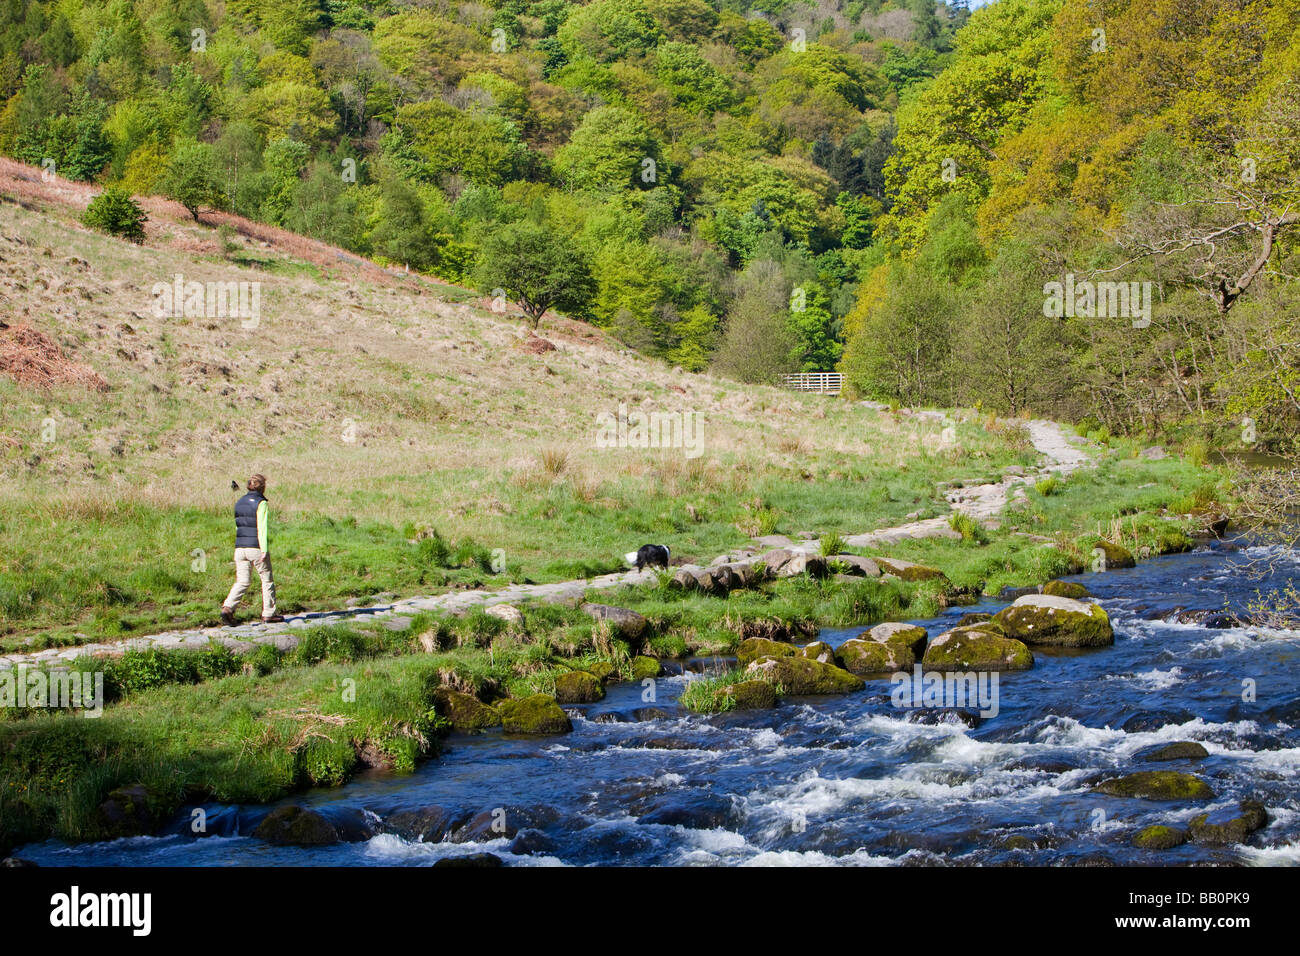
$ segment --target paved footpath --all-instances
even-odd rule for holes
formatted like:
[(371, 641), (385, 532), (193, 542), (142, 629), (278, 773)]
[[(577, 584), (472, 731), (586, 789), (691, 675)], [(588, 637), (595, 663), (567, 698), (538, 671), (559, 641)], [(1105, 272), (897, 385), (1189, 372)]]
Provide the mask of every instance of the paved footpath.
[[(0, 656), (0, 667), (37, 664), (57, 668), (78, 657), (119, 655), (128, 649), (201, 649), (216, 641), (242, 655), (268, 643), (283, 651), (297, 646), (296, 630), (346, 621), (377, 621), (394, 630), (405, 630), (416, 613), (429, 610), (458, 614), (473, 608), (535, 600), (547, 602), (581, 601), (587, 591), (653, 583), (658, 578), (649, 569), (548, 584), (514, 584), (504, 588), (454, 591), (438, 595), (413, 597), (368, 606), (287, 616), (284, 624), (266, 625), (257, 620), (233, 627), (220, 626), (163, 632), (110, 643), (96, 643)], [(1008, 502), (1024, 495), (1024, 486), (1047, 474), (1067, 474), (1090, 461), (1090, 456), (1068, 437), (1058, 423), (1032, 420), (1026, 424), (1036, 449), (1048, 459), (1042, 467), (1022, 475), (1008, 474), (999, 482), (955, 488), (945, 494), (953, 509), (981, 521), (994, 521)], [(879, 547), (907, 539), (960, 536), (950, 528), (947, 517), (937, 517), (843, 538), (849, 547)], [(780, 546), (819, 554), (820, 542), (814, 539), (796, 542), (766, 538), (755, 542), (762, 547)], [(736, 563), (749, 563), (755, 556), (737, 556)]]

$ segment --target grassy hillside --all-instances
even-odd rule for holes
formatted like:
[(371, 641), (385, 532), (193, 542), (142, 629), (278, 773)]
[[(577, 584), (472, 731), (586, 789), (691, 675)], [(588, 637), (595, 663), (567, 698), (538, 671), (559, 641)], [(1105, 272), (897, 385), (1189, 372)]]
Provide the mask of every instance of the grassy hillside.
[[(0, 206), (0, 271), (13, 322), (31, 322), (109, 382), (107, 392), (63, 386), (33, 391), (0, 377), (3, 489), (0, 493), (0, 626), (9, 637), (67, 640), (213, 622), (228, 582), (233, 480), (259, 470), (269, 476), (275, 522), (273, 552), (286, 609), (332, 607), (379, 592), (421, 593), (491, 577), (487, 555), (504, 549), (507, 578), (562, 579), (619, 566), (622, 553), (647, 541), (667, 542), (679, 555), (706, 559), (763, 531), (859, 532), (902, 521), (909, 512), (947, 509), (934, 483), (954, 476), (977, 477), (1032, 458), (1021, 433), (990, 434), (975, 424), (959, 426), (957, 446), (941, 450), (940, 424), (680, 371), (627, 353), (591, 327), (549, 317), (540, 331), (555, 350), (530, 352), (522, 323), (450, 287), (342, 262), (324, 266), (237, 233), (228, 252), (211, 230), (186, 223), (176, 207), (155, 203), (149, 240), (142, 248), (89, 231), (76, 222), (77, 205), (38, 198)], [(155, 318), (150, 288), (179, 272), (189, 279), (261, 282), (261, 327), (249, 332), (235, 319)], [(617, 413), (620, 402), (636, 409), (697, 413), (704, 451), (596, 448), (597, 412)], [(435, 529), (449, 548), (415, 540)], [(197, 548), (207, 553), (206, 572), (193, 571)]]

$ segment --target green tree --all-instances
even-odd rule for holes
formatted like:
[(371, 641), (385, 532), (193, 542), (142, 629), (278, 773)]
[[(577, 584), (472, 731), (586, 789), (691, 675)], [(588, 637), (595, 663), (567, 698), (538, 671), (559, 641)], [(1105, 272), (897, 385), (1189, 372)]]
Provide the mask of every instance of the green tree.
[(717, 373), (745, 382), (773, 383), (780, 374), (794, 371), (801, 343), (789, 320), (791, 286), (779, 262), (771, 259), (757, 259), (748, 266), (738, 279), (736, 295), (727, 312), (722, 340), (714, 357), (712, 368)]
[(603, 62), (618, 60), (645, 53), (654, 48), (663, 34), (641, 0), (596, 0), (588, 5), (574, 9), (557, 32), (557, 36), (570, 60), (590, 58)]
[(120, 237), (137, 244), (142, 244), (145, 238), (144, 224), (147, 220), (147, 215), (126, 190), (117, 185), (110, 185), (90, 202), (82, 218), (86, 225)]
[(856, 392), (874, 400), (897, 401), (909, 406), (950, 405), (949, 373), (951, 364), (951, 339), (960, 305), (954, 288), (913, 265), (895, 265), (884, 297), (870, 309), (846, 344), (840, 366), (847, 384)]
[(607, 190), (653, 186), (666, 181), (668, 170), (664, 168), (661, 145), (645, 122), (630, 110), (615, 106), (603, 106), (588, 112), (567, 143), (555, 156), (555, 172), (570, 186), (580, 189)]
[(221, 179), (212, 147), (205, 143), (189, 142), (178, 145), (171, 153), (162, 185), (164, 195), (185, 207), (196, 222), (199, 218), (199, 212), (203, 206), (218, 208), (222, 203)]
[(587, 258), (571, 239), (545, 226), (527, 220), (504, 226), (490, 236), (484, 246), (477, 275), (480, 289), (490, 293), (499, 288), (523, 309), (532, 328), (536, 329), (546, 311), (553, 308), (579, 315), (589, 311), (596, 286)]

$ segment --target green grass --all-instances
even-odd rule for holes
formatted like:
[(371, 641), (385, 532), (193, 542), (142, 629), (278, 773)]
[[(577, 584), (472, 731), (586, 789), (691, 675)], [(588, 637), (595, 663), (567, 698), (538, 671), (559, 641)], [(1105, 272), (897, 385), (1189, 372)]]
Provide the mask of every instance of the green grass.
[(139, 692), (92, 720), (66, 714), (41, 715), (0, 723), (0, 843), (14, 844), (51, 833), (70, 839), (91, 839), (107, 836), (94, 811), (113, 788), (142, 781), (170, 808), (188, 798), (240, 802), (265, 802), (304, 786), (338, 784), (356, 770), (363, 745), (383, 754), (393, 769), (405, 770), (436, 750), (437, 719), (430, 698), (439, 681), (439, 658), (409, 655), (351, 664), (288, 667), (264, 676), (232, 675), (196, 684), (166, 684)]
[[(622, 554), (647, 541), (669, 544), (674, 554), (708, 563), (715, 555), (745, 545), (751, 533), (813, 531), (830, 539), (902, 522), (920, 504), (943, 507), (934, 486), (953, 472), (951, 458), (924, 455), (897, 467), (878, 466), (841, 454), (825, 453), (800, 464), (750, 474), (741, 457), (701, 475), (688, 499), (665, 488), (657, 475), (616, 475), (589, 488), (582, 477), (562, 471), (539, 485), (519, 482), (513, 473), (491, 481), (478, 472), (394, 476), (347, 489), (307, 484), (286, 493), (272, 488), (272, 553), (281, 607), (286, 611), (334, 609), (382, 593), (406, 595), (438, 593), (450, 587), (493, 586), (524, 580), (542, 582), (587, 577), (624, 569)], [(230, 502), (204, 506), (161, 506), (125, 497), (47, 500), (9, 497), (0, 500), (0, 651), (33, 640), (37, 647), (110, 639), (169, 629), (211, 626), (233, 578)], [(479, 485), (478, 498), (497, 501), (500, 514), (476, 513), (474, 534), (440, 534), (447, 522), (426, 506), (449, 486)], [(1024, 456), (971, 427), (968, 452), (972, 462), (1009, 464)], [(395, 515), (395, 522), (359, 518), (349, 511)]]
[(706, 677), (698, 677), (691, 679), (678, 698), (680, 704), (692, 713), (707, 714), (723, 713), (732, 710), (736, 703), (735, 698), (726, 693), (726, 688), (739, 682), (749, 679), (742, 668), (734, 668), (723, 674)]

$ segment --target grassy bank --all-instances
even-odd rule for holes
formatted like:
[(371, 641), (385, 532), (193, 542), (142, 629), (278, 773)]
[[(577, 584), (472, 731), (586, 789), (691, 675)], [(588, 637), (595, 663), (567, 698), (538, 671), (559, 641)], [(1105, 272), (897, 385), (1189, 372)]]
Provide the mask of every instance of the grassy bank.
[[(243, 659), (218, 646), (199, 652), (133, 651), (113, 661), (77, 665), (105, 670), (108, 702), (103, 717), (91, 720), (69, 713), (6, 712), (0, 723), (0, 848), (53, 834), (73, 841), (121, 835), (120, 824), (106, 818), (100, 807), (121, 787), (143, 783), (150, 797), (149, 819), (159, 824), (186, 801), (259, 802), (281, 797), (304, 787), (339, 785), (367, 766), (402, 772), (438, 752), (438, 737), (448, 723), (435, 704), (435, 690), (450, 687), (487, 701), (554, 693), (556, 677), (573, 669), (599, 670), (614, 679), (631, 679), (634, 648), (574, 606), (524, 604), (522, 624), (511, 624), (477, 609), (461, 617), (420, 613), (405, 631), (393, 632), (379, 624), (329, 627), (305, 631), (297, 648), (284, 654), (265, 647)], [(1184, 547), (1183, 531), (1200, 523), (1168, 514), (1206, 474), (1174, 462), (1127, 463), (1123, 458), (1095, 474), (1081, 473), (1044, 495), (1035, 492), (1000, 528), (967, 540), (917, 541), (888, 549), (942, 569), (949, 580), (908, 582), (897, 579), (787, 579), (720, 598), (655, 586), (589, 594), (593, 599), (637, 610), (648, 622), (643, 651), (664, 659), (692, 655), (727, 657), (745, 637), (810, 638), (819, 626), (863, 626), (883, 620), (932, 616), (943, 606), (1007, 584), (1031, 585), (1086, 567), (1097, 532), (1090, 525), (1097, 516), (1125, 512), (1124, 542), (1153, 552)], [(706, 712), (728, 709), (725, 687), (741, 675), (733, 673), (697, 682), (690, 705)], [(1097, 499), (1100, 487), (1114, 496), (1108, 505)], [(1033, 537), (1018, 529), (1030, 521), (1037, 530)]]

